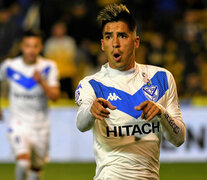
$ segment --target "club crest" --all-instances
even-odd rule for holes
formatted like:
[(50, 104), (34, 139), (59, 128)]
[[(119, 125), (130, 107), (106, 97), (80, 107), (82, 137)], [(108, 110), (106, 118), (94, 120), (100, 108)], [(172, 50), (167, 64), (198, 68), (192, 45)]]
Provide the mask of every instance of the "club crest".
[(81, 84), (79, 84), (75, 92), (75, 102), (79, 107), (82, 103), (82, 99), (80, 97), (80, 89), (82, 88)]
[(143, 87), (143, 92), (146, 98), (151, 101), (156, 102), (158, 99), (159, 95), (159, 91), (158, 86), (155, 86), (151, 84), (150, 86), (146, 85), (147, 86)]

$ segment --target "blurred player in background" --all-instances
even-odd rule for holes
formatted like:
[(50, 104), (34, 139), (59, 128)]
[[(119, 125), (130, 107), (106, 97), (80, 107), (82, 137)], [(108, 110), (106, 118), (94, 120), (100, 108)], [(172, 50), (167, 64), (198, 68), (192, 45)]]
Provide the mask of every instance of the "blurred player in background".
[(16, 180), (39, 180), (41, 171), (48, 151), (49, 130), (48, 111), (47, 100), (49, 99), (55, 102), (58, 98), (60, 93), (59, 91), (58, 74), (56, 66), (52, 61), (45, 59), (39, 55), (43, 47), (41, 33), (36, 31), (27, 31), (23, 36), (21, 43), (22, 56), (7, 60), (2, 63), (0, 67), (0, 80), (8, 79), (10, 90), (10, 108), (9, 127), (8, 132), (11, 145), (16, 157)]
[(185, 125), (183, 121), (179, 107), (176, 86), (174, 79), (171, 73), (165, 69), (153, 66), (139, 64), (135, 62), (135, 49), (139, 47), (139, 36), (136, 35), (136, 24), (134, 19), (127, 8), (123, 5), (112, 4), (105, 7), (99, 14), (97, 18), (102, 28), (103, 37), (101, 41), (101, 46), (107, 57), (108, 61), (99, 72), (94, 75), (86, 77), (80, 81), (76, 91), (76, 102), (79, 107), (76, 122), (78, 129), (83, 132), (92, 129), (94, 137), (94, 152), (97, 165), (95, 179), (131, 180), (134, 179), (159, 179), (159, 162), (161, 133), (163, 132), (168, 141), (176, 146), (180, 146), (185, 141)]

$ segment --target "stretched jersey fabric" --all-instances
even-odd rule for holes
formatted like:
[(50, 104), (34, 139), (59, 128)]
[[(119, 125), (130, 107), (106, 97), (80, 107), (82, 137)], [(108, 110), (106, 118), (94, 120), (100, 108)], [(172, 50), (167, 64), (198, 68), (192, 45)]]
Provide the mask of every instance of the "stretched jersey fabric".
[[(128, 71), (120, 71), (110, 68), (106, 63), (100, 71), (94, 75), (86, 77), (80, 81), (76, 91), (76, 102), (79, 107), (77, 115), (76, 122), (78, 129), (82, 131), (86, 131), (92, 128), (94, 138), (93, 139), (94, 152), (97, 166), (96, 171), (95, 180), (107, 180), (111, 179), (116, 180), (159, 179), (159, 160), (160, 150), (161, 132), (163, 132), (167, 139), (175, 145), (179, 146), (185, 137), (185, 127), (178, 104), (177, 97), (176, 86), (173, 78), (170, 72), (162, 68), (146, 65), (136, 64), (134, 68)], [(91, 105), (96, 98), (103, 98), (109, 101), (112, 105), (116, 106), (116, 110), (110, 110), (110, 117), (103, 120), (95, 119), (90, 112)], [(136, 111), (134, 107), (147, 100), (154, 101), (162, 108), (162, 114), (154, 118), (149, 122), (141, 118), (142, 111)]]
[(36, 64), (32, 65), (26, 65), (23, 60), (21, 55), (18, 57), (13, 59), (9, 59), (3, 62), (0, 67), (0, 80), (8, 79), (10, 90), (9, 96), (10, 98), (10, 123), (15, 124), (21, 124), (32, 127), (43, 127), (45, 123), (46, 127), (48, 123), (47, 115), (48, 113), (47, 103), (47, 99), (45, 94), (41, 86), (34, 80), (33, 75), (35, 71), (40, 71), (42, 78), (46, 81), (49, 86), (58, 86), (57, 70), (55, 65), (53, 62), (43, 58), (44, 57), (38, 57)]

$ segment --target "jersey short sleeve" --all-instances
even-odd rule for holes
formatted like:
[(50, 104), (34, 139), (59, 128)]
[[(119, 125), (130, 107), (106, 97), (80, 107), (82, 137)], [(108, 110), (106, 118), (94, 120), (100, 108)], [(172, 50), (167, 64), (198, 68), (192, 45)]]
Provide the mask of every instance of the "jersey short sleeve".
[(9, 60), (6, 60), (1, 63), (0, 64), (0, 81), (2, 81), (6, 79), (6, 70), (8, 66)]
[(82, 79), (84, 80), (81, 80), (77, 88), (76, 87), (75, 96), (75, 101), (78, 106), (82, 106), (81, 105), (86, 103), (89, 104), (87, 103), (92, 103), (96, 98), (96, 97), (95, 93), (93, 89), (89, 83), (87, 79)]
[(58, 71), (55, 63), (52, 62), (50, 66), (50, 70), (48, 75), (47, 82), (49, 86), (59, 86), (58, 75)]

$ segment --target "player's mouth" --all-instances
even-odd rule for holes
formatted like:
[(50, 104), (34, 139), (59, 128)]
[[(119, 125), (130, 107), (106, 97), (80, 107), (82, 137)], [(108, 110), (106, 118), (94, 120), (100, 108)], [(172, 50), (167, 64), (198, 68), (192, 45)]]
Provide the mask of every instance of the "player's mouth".
[(114, 53), (113, 55), (113, 59), (117, 62), (119, 62), (121, 59), (121, 55), (118, 53)]

